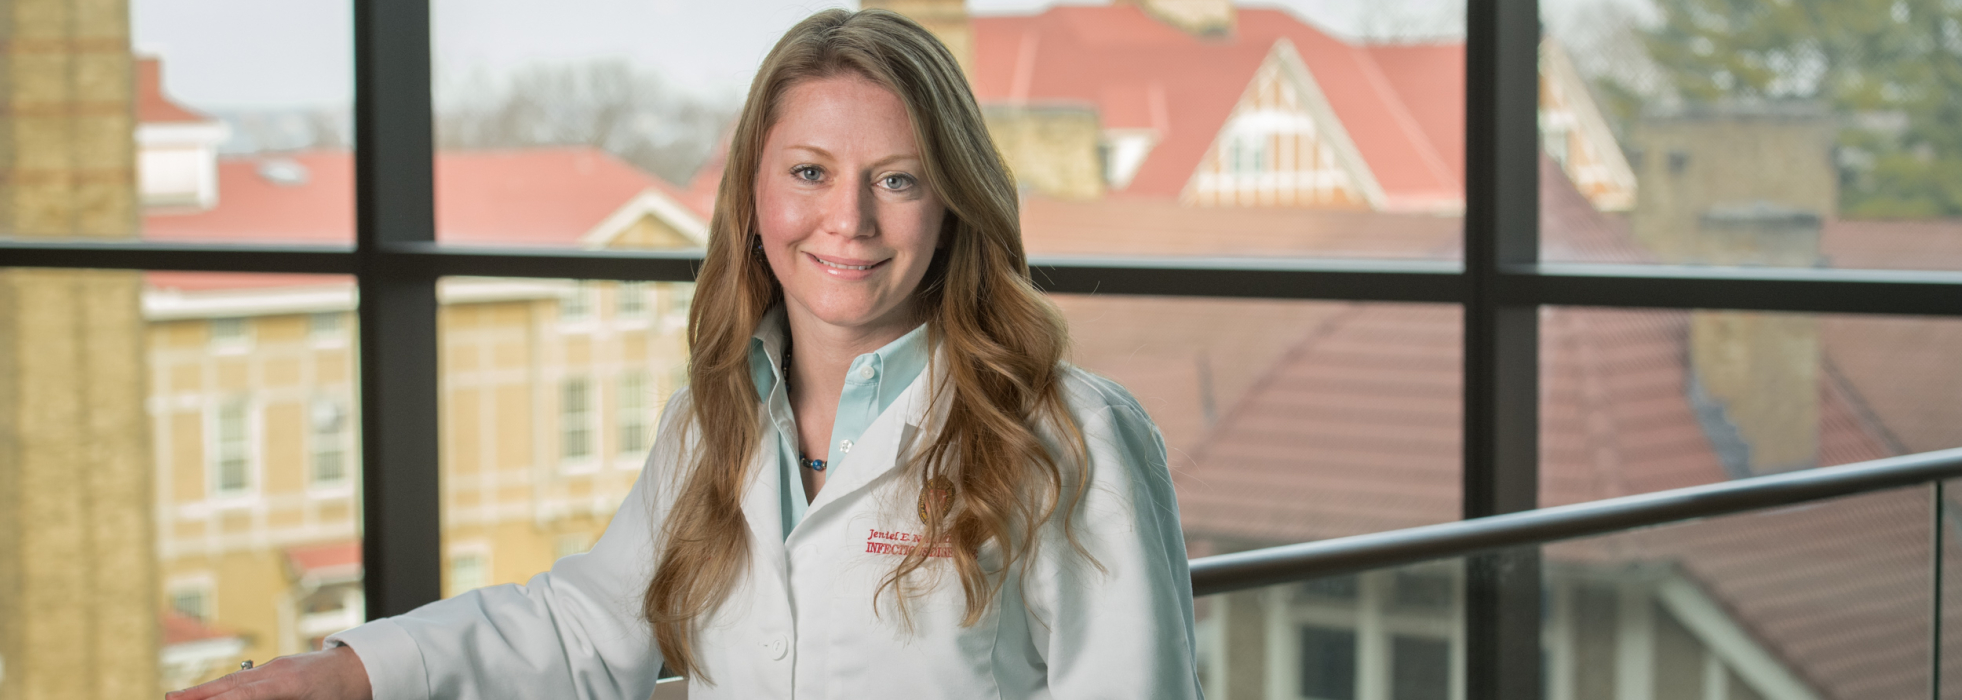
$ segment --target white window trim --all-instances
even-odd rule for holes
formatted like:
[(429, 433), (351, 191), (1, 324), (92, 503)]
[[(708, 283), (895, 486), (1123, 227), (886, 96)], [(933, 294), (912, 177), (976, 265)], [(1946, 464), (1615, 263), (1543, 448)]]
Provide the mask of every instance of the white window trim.
[(1374, 571), (1357, 574), (1357, 597), (1352, 601), (1323, 603), (1291, 601), (1293, 586), (1275, 586), (1265, 591), (1263, 604), (1268, 607), (1266, 680), (1270, 698), (1299, 699), (1300, 677), (1299, 629), (1305, 625), (1354, 630), (1357, 638), (1355, 700), (1388, 700), (1391, 696), (1391, 645), (1395, 635), (1422, 637), (1446, 641), (1450, 646), (1449, 688), (1451, 700), (1465, 700), (1465, 633), (1463, 628), (1464, 584), (1462, 572), (1453, 568), (1453, 598), (1449, 608), (1430, 615), (1389, 610), (1388, 596), (1395, 571)]
[[(606, 425), (598, 396), (599, 383), (594, 381), (590, 375), (567, 374), (559, 377), (555, 399), (557, 425), (555, 446), (559, 471), (564, 474), (586, 474), (596, 472), (603, 461), (602, 455), (608, 451), (603, 432)], [(587, 450), (583, 456), (566, 456), (568, 426), (567, 420), (566, 389), (571, 381), (582, 381), (585, 385), (584, 407)]]
[[(616, 409), (612, 426), (617, 437), (611, 449), (617, 463), (631, 463), (635, 467), (652, 445), (654, 425), (651, 419), (651, 392), (653, 385), (651, 373), (636, 368), (622, 373), (616, 379), (614, 400)], [(626, 436), (628, 427), (638, 427), (641, 445), (629, 448)], [(637, 391), (636, 405), (628, 405), (627, 398), (631, 389)], [(629, 386), (632, 378), (638, 378), (638, 387)], [(628, 421), (633, 421), (634, 426), (629, 426)]]
[(466, 540), (450, 544), (448, 548), (443, 574), (447, 591), (446, 597), (452, 597), (476, 588), (463, 588), (456, 579), (456, 562), (465, 557), (477, 557), (481, 562), (483, 574), (482, 588), (495, 584), (492, 553), (493, 549), (488, 541), (480, 540)]
[[(229, 316), (210, 319), (207, 323), (207, 346), (213, 356), (236, 356), (250, 353), (255, 344), (256, 337), (254, 319), (248, 316)], [(241, 334), (235, 338), (220, 339), (216, 331), (220, 321), (235, 321), (240, 324)]]
[[(205, 409), (205, 453), (206, 500), (222, 508), (247, 507), (257, 503), (262, 484), (261, 464), (262, 408), (258, 400), (249, 394), (219, 398)], [(243, 489), (227, 490), (221, 487), (220, 447), (221, 415), (226, 404), (235, 400), (244, 405), (244, 452), (246, 485)]]
[(196, 591), (204, 601), (205, 615), (199, 620), (209, 622), (216, 618), (217, 607), (216, 600), (217, 590), (216, 577), (209, 572), (200, 571), (193, 573), (173, 576), (168, 579), (165, 586), (167, 593), (167, 609), (175, 611), (175, 602), (181, 591)]
[[(307, 314), (307, 341), (310, 346), (317, 349), (333, 349), (349, 347), (350, 329), (349, 317), (340, 311), (321, 311)], [(314, 324), (316, 316), (331, 316), (337, 319), (337, 329), (330, 333), (318, 332)]]
[[(555, 309), (557, 330), (561, 333), (574, 334), (590, 334), (599, 327), (601, 305), (596, 287), (593, 283), (582, 280), (576, 280), (569, 283), (558, 296)], [(576, 299), (584, 303), (584, 312), (577, 316), (570, 316), (565, 312)]]
[[(332, 394), (316, 394), (307, 403), (305, 428), (306, 490), (309, 495), (315, 497), (338, 497), (351, 495), (358, 472), (359, 461), (356, 449), (351, 402), (348, 397)], [(320, 480), (317, 475), (317, 457), (322, 435), (314, 429), (314, 407), (321, 401), (330, 401), (339, 407), (342, 413), (342, 423), (334, 438), (340, 442), (342, 465), (340, 478), (332, 480)]]
[[(658, 300), (655, 283), (626, 281), (613, 284), (613, 298), (611, 305), (617, 326), (632, 328), (645, 328), (650, 322), (653, 315), (653, 307)], [(623, 304), (630, 290), (638, 290), (640, 301), (638, 310), (627, 310)]]

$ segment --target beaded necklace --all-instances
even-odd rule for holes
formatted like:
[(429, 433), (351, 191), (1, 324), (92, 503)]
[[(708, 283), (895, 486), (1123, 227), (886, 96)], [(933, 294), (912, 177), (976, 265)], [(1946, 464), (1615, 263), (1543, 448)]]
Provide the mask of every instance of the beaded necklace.
[[(782, 368), (783, 380), (787, 396), (791, 387), (789, 382), (791, 362), (791, 342), (786, 338), (783, 355)], [(800, 466), (821, 473), (825, 471), (827, 467), (826, 461), (821, 459), (811, 459), (805, 456), (799, 448), (797, 456)]]

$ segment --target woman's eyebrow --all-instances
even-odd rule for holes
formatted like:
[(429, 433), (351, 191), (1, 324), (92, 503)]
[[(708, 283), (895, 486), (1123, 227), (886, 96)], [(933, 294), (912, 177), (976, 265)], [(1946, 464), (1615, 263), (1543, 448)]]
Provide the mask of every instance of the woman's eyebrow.
[[(908, 160), (919, 161), (920, 157), (916, 153), (904, 152), (886, 156), (869, 164), (870, 169), (887, 165), (899, 161)], [(785, 146), (785, 150), (799, 150), (808, 152), (828, 160), (837, 160), (836, 156), (825, 149), (814, 145), (802, 144)]]

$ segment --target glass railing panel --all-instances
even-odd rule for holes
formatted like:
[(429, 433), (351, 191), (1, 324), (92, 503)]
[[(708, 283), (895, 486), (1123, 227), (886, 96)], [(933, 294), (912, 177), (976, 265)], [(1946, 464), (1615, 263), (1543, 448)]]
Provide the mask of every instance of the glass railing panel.
[(1464, 699), (1465, 655), (1463, 566), (1456, 559), (1278, 585), (1195, 599), (1200, 680), (1208, 698), (1282, 698), (1306, 700), (1460, 700)]
[(1557, 505), (1962, 446), (1962, 368), (1953, 349), (1962, 341), (1962, 321), (1933, 317), (1550, 307), (1541, 314), (1541, 504)]
[(1962, 480), (1952, 480), (1944, 484), (1944, 499), (1941, 504), (1943, 511), (1939, 526), (1942, 530), (1942, 594), (1940, 689), (1938, 696), (1944, 700), (1962, 698)]
[(1189, 546), (1195, 556), (1457, 520), (1461, 512), (1462, 321), (1459, 309), (1447, 305), (1055, 295), (1071, 325), (1071, 362), (1120, 383), (1136, 397), (1163, 432)]
[(444, 595), (451, 595), (487, 585), (524, 582), (561, 557), (586, 551), (596, 541), (641, 471), (667, 398), (687, 383), (685, 328), (693, 284), (472, 277), (439, 281), (440, 452)]
[(316, 649), (322, 637), (360, 623), (366, 614), (362, 591), (360, 455), (353, 281), (346, 277), (0, 268), (0, 344), (0, 443), (0, 593), (0, 696), (92, 697), (102, 688), (117, 696), (151, 696), (215, 678), (241, 663)]
[(1962, 188), (1949, 173), (1961, 160), (1944, 116), (1962, 96), (1936, 76), (1962, 64), (1950, 43), (1926, 38), (1928, 29), (1962, 22), (1962, 10), (1951, 4), (1891, 3), (1812, 5), (1802, 3), (1706, 5), (1690, 0), (1667, 0), (1646, 4), (1553, 0), (1541, 4), (1547, 38), (1541, 51), (1542, 235), (1544, 259), (1556, 261), (1945, 270), (1962, 269)]
[(1553, 544), (1544, 547), (1546, 679), (1549, 700), (1624, 697), (1680, 698), (1928, 698), (1931, 662), (1931, 487), (1920, 486)]

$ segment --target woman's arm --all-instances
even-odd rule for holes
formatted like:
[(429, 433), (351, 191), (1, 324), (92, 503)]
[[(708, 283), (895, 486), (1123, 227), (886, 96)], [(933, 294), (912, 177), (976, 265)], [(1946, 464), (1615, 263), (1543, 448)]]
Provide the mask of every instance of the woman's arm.
[(1195, 667), (1192, 599), (1186, 555), (1163, 441), (1154, 425), (1127, 392), (1100, 379), (1091, 378), (1107, 402), (1077, 415), (1088, 447), (1090, 479), (1072, 518), (1072, 532), (1091, 559), (1078, 554), (1054, 523), (1023, 583), (1033, 644), (1046, 663), (1050, 692), (1060, 700), (1092, 698), (1197, 698), (1200, 694)]

